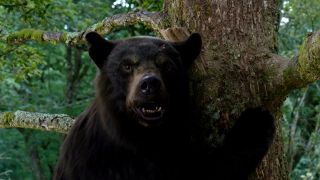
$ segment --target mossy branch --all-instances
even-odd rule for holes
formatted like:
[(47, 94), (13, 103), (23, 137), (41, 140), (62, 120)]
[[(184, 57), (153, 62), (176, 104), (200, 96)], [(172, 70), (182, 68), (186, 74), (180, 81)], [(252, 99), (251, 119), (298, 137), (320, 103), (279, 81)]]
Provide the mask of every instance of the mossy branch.
[(309, 33), (306, 39), (301, 47), (299, 51), (299, 55), (291, 60), (288, 64), (287, 68), (283, 72), (285, 82), (285, 86), (291, 90), (294, 89), (304, 87), (313, 82), (320, 79), (320, 31), (313, 33)]
[[(268, 82), (262, 82), (267, 88), (264, 89), (268, 90), (268, 99), (272, 100), (279, 99), (284, 99), (288, 94), (292, 90), (305, 87), (309, 84), (315, 82), (316, 80), (320, 80), (320, 31), (312, 33), (309, 33), (304, 42), (301, 46), (299, 52), (298, 56), (294, 57), (291, 59), (275, 54), (271, 53), (267, 53), (266, 57), (268, 57), (268, 59), (260, 64), (260, 66), (267, 68), (269, 73), (267, 77), (271, 77)], [(270, 101), (272, 105), (275, 102)]]
[(23, 29), (17, 32), (9, 33), (0, 30), (0, 40), (8, 43), (15, 44), (20, 44), (30, 40), (38, 42), (63, 43), (73, 46), (80, 46), (84, 44), (84, 36), (87, 32), (94, 31), (104, 35), (119, 27), (122, 27), (132, 25), (139, 23), (143, 24), (154, 31), (159, 33), (163, 23), (162, 12), (156, 12), (138, 11), (136, 12), (130, 12), (126, 14), (120, 14), (112, 16), (106, 18), (102, 21), (98, 23), (93, 25), (87, 29), (83, 31), (79, 32), (53, 32), (45, 31), (34, 29)]
[(54, 114), (40, 113), (21, 111), (17, 111), (15, 112), (0, 112), (0, 128), (26, 128), (42, 130), (56, 132), (65, 133), (69, 132), (68, 131), (74, 123), (75, 121), (73, 118), (67, 115), (63, 114)]

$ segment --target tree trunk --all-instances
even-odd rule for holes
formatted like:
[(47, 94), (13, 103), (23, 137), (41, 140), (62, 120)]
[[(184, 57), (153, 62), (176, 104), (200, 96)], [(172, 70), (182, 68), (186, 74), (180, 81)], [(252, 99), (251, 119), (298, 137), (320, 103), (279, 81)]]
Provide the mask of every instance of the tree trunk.
[(75, 48), (68, 46), (66, 46), (66, 54), (65, 58), (66, 62), (66, 72), (67, 76), (66, 89), (66, 100), (65, 100), (67, 104), (70, 104), (76, 100), (77, 96), (76, 96), (78, 92), (77, 91), (79, 83), (82, 79), (87, 73), (89, 66), (82, 62), (82, 56), (83, 52), (81, 49)]
[(166, 14), (168, 23), (168, 27), (184, 27), (186, 31), (176, 28), (171, 28), (161, 31), (162, 36), (170, 40), (180, 40), (184, 38), (188, 32), (200, 32), (204, 41), (201, 57), (197, 61), (192, 73), (192, 88), (194, 97), (199, 119), (198, 126), (200, 134), (197, 134), (196, 142), (212, 146), (218, 145), (217, 139), (221, 139), (225, 133), (232, 125), (234, 121), (246, 107), (258, 106), (263, 105), (270, 109), (274, 114), (276, 118), (277, 133), (273, 144), (268, 154), (251, 179), (264, 179), (269, 180), (288, 179), (287, 165), (284, 156), (280, 122), (281, 117), (280, 108), (285, 96), (283, 91), (275, 92), (275, 88), (270, 80), (274, 79), (276, 70), (270, 64), (271, 58), (269, 54), (277, 51), (277, 44), (276, 40), (279, 17), (279, 8), (280, 2), (277, 0), (249, 0), (245, 1), (233, 0), (214, 0), (210, 1), (188, 0), (172, 0), (165, 2), (164, 14)]
[(30, 165), (33, 172), (36, 180), (42, 180), (44, 179), (44, 175), (42, 173), (40, 162), (39, 154), (37, 149), (36, 145), (30, 143), (30, 139), (31, 133), (30, 131), (26, 131), (25, 129), (18, 129), (20, 133), (21, 133), (24, 138), (24, 143), (26, 144), (28, 153), (29, 155), (30, 161)]

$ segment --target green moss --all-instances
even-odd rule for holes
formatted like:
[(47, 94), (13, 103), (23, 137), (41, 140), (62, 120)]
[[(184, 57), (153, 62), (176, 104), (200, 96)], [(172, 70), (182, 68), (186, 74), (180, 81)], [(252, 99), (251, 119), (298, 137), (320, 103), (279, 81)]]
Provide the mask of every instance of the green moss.
[(303, 80), (300, 74), (297, 70), (298, 69), (294, 67), (290, 67), (283, 71), (283, 77), (286, 85), (286, 89), (298, 88), (306, 86), (305, 85), (305, 80)]
[(10, 42), (20, 41), (29, 40), (35, 40), (40, 42), (43, 41), (43, 35), (44, 31), (40, 30), (32, 29), (25, 29), (18, 31), (8, 36), (7, 41)]
[(306, 40), (301, 47), (299, 52), (299, 56), (298, 60), (299, 64), (299, 68), (298, 70), (300, 74), (301, 74), (305, 73), (308, 68), (307, 67), (309, 63), (308, 62), (309, 58), (307, 56), (308, 53), (306, 45), (307, 45), (307, 44)]
[(15, 116), (13, 112), (4, 112), (2, 116), (4, 124), (5, 125), (10, 125), (13, 120), (14, 120)]
[(66, 41), (67, 39), (67, 33), (65, 32), (64, 31), (60, 37), (60, 41)]
[(283, 76), (286, 86), (287, 89), (298, 88), (304, 87), (308, 84), (320, 79), (320, 36), (319, 32), (314, 34), (310, 34), (308, 37), (301, 46), (299, 52), (299, 56), (291, 62), (290, 63), (288, 68), (283, 72)]
[(94, 25), (93, 26), (94, 29), (98, 32), (102, 32), (104, 29), (104, 24), (101, 22), (98, 23)]
[(298, 71), (301, 76), (308, 82), (312, 82), (320, 78), (320, 40), (319, 35), (315, 35), (315, 36), (308, 38), (303, 44), (300, 49), (299, 54), (298, 63), (299, 61), (299, 66)]

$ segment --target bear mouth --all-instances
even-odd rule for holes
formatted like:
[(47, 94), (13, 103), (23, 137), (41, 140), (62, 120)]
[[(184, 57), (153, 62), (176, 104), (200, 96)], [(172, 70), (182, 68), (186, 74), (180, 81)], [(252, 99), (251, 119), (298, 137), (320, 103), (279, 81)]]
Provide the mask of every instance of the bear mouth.
[(160, 121), (164, 114), (165, 110), (164, 106), (159, 104), (154, 103), (150, 103), (148, 104), (144, 104), (140, 105), (135, 108), (134, 109), (135, 113), (139, 115), (144, 122), (151, 123), (156, 123)]

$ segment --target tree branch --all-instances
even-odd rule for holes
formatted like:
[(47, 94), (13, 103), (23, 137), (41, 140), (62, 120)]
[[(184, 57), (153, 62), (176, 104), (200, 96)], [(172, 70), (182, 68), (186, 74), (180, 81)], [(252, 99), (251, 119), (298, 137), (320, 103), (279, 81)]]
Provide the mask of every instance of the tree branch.
[(83, 31), (79, 32), (52, 32), (33, 29), (23, 29), (19, 31), (11, 33), (8, 33), (0, 29), (0, 40), (5, 41), (12, 44), (20, 44), (30, 40), (38, 42), (64, 43), (73, 46), (80, 46), (84, 44), (84, 37), (87, 32), (95, 31), (101, 34), (105, 34), (109, 33), (116, 28), (126, 26), (133, 25), (139, 23), (141, 23), (150, 28), (156, 32), (160, 34), (160, 30), (164, 23), (163, 17), (161, 12), (156, 12), (138, 11), (136, 12), (132, 12), (125, 14), (119, 14), (106, 18), (102, 21), (98, 23), (93, 25), (87, 29)]
[(309, 33), (305, 41), (301, 47), (299, 53), (299, 55), (289, 62), (287, 67), (284, 71), (285, 86), (292, 90), (293, 89), (304, 87), (309, 84), (319, 79), (320, 79), (320, 31), (313, 33)]
[[(320, 79), (320, 31), (313, 33), (309, 33), (305, 41), (301, 47), (299, 53), (299, 55), (291, 59), (277, 55), (277, 54), (268, 53), (268, 60), (264, 62), (268, 64), (265, 68), (270, 68), (270, 72), (274, 73), (273, 77), (273, 81), (268, 85), (273, 87), (268, 88), (272, 94), (274, 99), (282, 99), (287, 96), (288, 92), (292, 90), (304, 87), (313, 82)], [(274, 98), (276, 96), (279, 98)]]
[(56, 114), (38, 113), (22, 111), (17, 111), (15, 112), (0, 112), (0, 128), (26, 128), (42, 130), (63, 133), (67, 133), (68, 131), (74, 123), (75, 119), (67, 115), (63, 114)]

